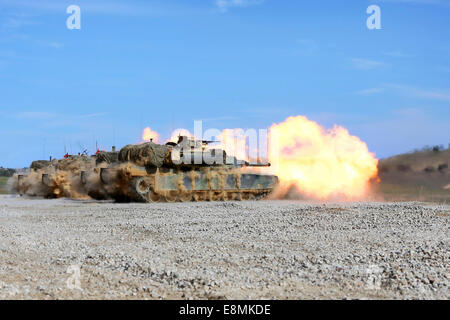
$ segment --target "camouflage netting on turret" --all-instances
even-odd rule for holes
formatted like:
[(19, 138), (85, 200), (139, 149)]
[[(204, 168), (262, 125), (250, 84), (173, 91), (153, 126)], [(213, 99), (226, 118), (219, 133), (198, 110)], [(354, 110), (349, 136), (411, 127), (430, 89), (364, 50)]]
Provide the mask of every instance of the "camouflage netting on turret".
[(132, 162), (138, 166), (151, 167), (161, 167), (167, 160), (169, 156), (170, 152), (168, 147), (164, 145), (161, 145), (150, 142), (138, 145), (128, 145), (122, 148), (119, 153), (119, 162)]
[(118, 162), (118, 156), (119, 156), (118, 152), (110, 152), (100, 151), (96, 156), (96, 164), (98, 165), (102, 163), (106, 163), (109, 164), (113, 163)]
[(35, 170), (35, 171), (38, 170), (46, 168), (50, 166), (51, 164), (51, 162), (50, 161), (42, 160), (36, 160), (38, 161), (33, 161), (30, 166), (30, 169)]
[(56, 166), (58, 170), (66, 171), (70, 171), (74, 173), (87, 169), (88, 167), (92, 167), (94, 162), (92, 158), (91, 157), (83, 156), (74, 156), (74, 157), (66, 159), (59, 160)]

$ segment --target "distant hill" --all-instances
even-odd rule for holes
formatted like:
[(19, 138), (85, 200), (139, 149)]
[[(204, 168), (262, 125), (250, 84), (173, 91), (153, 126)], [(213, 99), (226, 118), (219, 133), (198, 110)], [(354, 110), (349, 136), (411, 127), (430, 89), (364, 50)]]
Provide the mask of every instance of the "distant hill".
[(386, 200), (398, 200), (443, 201), (450, 202), (450, 150), (444, 150), (436, 148), (399, 155), (380, 160), (379, 165), (379, 175), (380, 179), (379, 190)]

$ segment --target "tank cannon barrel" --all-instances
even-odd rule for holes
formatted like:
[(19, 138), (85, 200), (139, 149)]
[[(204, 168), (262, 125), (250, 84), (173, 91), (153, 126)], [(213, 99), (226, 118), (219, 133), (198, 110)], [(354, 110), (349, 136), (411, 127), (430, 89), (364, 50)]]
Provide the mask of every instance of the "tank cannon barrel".
[(250, 163), (246, 161), (244, 165), (243, 163), (243, 166), (252, 167), (269, 167), (272, 165), (269, 163)]

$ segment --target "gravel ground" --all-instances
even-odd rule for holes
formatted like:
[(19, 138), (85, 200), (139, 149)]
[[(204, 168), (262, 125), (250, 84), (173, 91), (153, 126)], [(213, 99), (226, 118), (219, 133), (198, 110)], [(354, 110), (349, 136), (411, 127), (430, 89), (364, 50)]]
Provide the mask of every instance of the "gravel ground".
[(450, 298), (449, 283), (450, 206), (418, 203), (362, 203), (324, 204), (286, 201), (132, 204), (60, 200), (25, 199), (12, 196), (0, 196), (0, 299), (206, 299), (424, 299), (446, 299)]

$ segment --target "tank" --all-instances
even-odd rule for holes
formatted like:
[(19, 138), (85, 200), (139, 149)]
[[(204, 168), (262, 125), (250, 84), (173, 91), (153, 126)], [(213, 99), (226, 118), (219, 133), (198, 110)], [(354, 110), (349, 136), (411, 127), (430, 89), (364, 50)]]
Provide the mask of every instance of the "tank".
[(91, 157), (86, 155), (76, 155), (72, 156), (68, 156), (60, 160), (54, 160), (51, 165), (42, 174), (41, 182), (48, 191), (46, 197), (53, 198), (65, 197), (79, 199), (88, 198), (87, 192), (82, 185), (81, 180), (81, 172), (89, 169), (95, 167), (95, 157)]
[(270, 163), (259, 163), (253, 164), (227, 156), (225, 151), (221, 149), (208, 148), (208, 144), (212, 141), (196, 140), (180, 135), (178, 142), (161, 145), (151, 142), (138, 145), (128, 145), (121, 149), (118, 156), (118, 162), (100, 169), (100, 179), (109, 196), (119, 202), (177, 202), (200, 201), (243, 200), (256, 200), (264, 198), (272, 192), (278, 183), (278, 178), (273, 175), (260, 174), (247, 172), (245, 168), (270, 166)]
[(30, 169), (26, 172), (21, 172), (16, 175), (13, 185), (13, 189), (20, 195), (37, 196), (48, 198), (54, 198), (65, 197), (79, 199), (86, 199), (90, 197), (101, 200), (108, 198), (105, 191), (101, 189), (103, 186), (100, 182), (100, 168), (108, 165), (117, 161), (118, 153), (114, 151), (112, 152), (101, 151), (92, 157), (86, 154), (72, 155), (67, 155), (62, 159), (54, 159), (50, 161), (43, 160), (33, 161), (30, 166)]
[(32, 162), (29, 170), (20, 172), (15, 175), (16, 177), (13, 184), (13, 190), (17, 192), (19, 195), (40, 196), (47, 197), (50, 191), (46, 186), (42, 184), (42, 174), (51, 171), (52, 165), (52, 161), (41, 160), (37, 160)]

